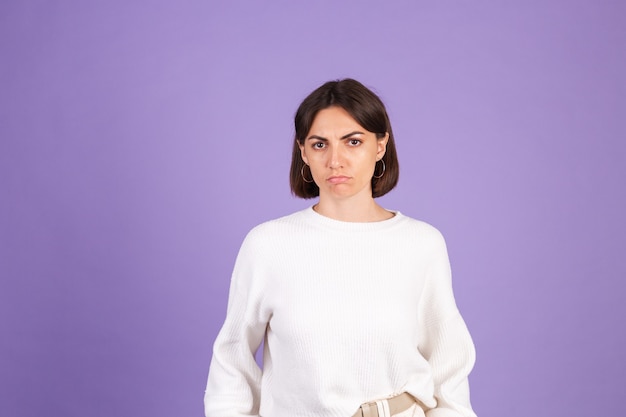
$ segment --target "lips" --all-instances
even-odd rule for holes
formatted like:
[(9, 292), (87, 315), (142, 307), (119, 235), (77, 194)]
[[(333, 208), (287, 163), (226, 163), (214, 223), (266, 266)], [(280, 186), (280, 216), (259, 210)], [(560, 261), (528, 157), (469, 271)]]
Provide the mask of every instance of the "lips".
[(328, 182), (332, 184), (339, 184), (347, 182), (350, 178), (347, 176), (332, 176), (328, 178), (327, 181)]

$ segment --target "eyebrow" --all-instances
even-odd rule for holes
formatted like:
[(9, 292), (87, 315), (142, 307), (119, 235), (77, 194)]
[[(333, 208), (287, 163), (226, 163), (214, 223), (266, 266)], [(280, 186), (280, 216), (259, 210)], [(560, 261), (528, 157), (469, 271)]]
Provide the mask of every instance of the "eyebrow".
[[(344, 139), (347, 139), (355, 135), (364, 134), (364, 132), (358, 131), (354, 131), (352, 132), (347, 134), (341, 137), (342, 141)], [(317, 135), (312, 135), (308, 137), (307, 140), (315, 139), (319, 140), (328, 141), (328, 139)]]

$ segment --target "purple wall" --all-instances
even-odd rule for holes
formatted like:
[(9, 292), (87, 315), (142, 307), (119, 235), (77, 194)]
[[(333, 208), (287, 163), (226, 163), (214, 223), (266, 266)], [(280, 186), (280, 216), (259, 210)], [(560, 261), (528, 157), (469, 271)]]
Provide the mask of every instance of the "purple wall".
[(292, 136), (292, 117), (302, 97), (326, 80), (352, 76), (375, 88), (389, 107), (402, 163), (401, 185), (381, 203), (438, 226), (448, 239), (458, 303), (475, 338), (479, 359), (471, 379), (474, 407), (480, 416), (534, 417), (622, 415), (626, 343), (624, 294), (626, 234), (626, 6), (618, 1), (320, 1), (191, 1), (151, 2), (13, 1), (0, 4), (0, 416), (200, 416), (212, 342), (223, 320), (230, 273), (241, 238), (253, 225), (312, 204), (290, 197), (287, 176)]

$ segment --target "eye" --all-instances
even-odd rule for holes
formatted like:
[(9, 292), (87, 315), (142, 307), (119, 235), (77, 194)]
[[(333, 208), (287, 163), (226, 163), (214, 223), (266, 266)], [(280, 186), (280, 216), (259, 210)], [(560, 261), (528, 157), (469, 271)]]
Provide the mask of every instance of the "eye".
[(315, 149), (323, 149), (325, 147), (325, 143), (323, 142), (316, 142), (311, 146)]
[(357, 139), (351, 139), (347, 142), (352, 146), (357, 146), (361, 144), (362, 142), (361, 140)]

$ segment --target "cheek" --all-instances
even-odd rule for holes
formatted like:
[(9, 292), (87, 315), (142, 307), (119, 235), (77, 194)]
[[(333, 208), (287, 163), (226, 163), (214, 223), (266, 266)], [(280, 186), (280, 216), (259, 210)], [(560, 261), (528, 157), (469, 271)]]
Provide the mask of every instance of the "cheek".
[(317, 151), (311, 150), (305, 150), (303, 158), (306, 157), (310, 164), (311, 165), (323, 163), (325, 156), (324, 152)]

